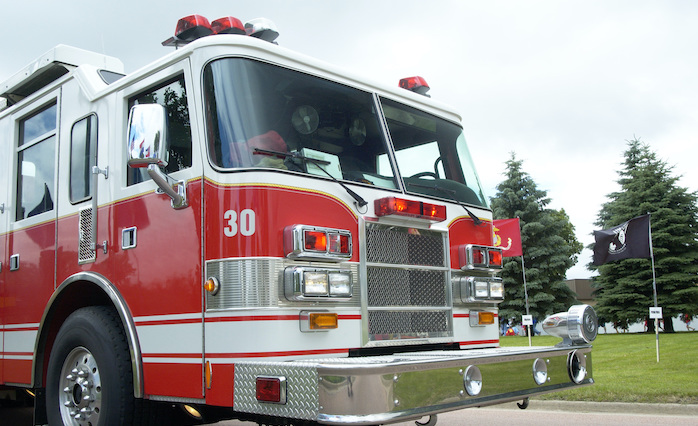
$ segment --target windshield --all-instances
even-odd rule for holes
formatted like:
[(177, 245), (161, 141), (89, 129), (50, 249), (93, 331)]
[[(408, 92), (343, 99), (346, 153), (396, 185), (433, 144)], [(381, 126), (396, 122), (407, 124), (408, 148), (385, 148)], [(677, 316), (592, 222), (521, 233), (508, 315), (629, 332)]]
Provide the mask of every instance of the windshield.
[[(464, 203), (486, 207), (487, 203), (469, 153), (461, 127), (455, 124), (410, 107), (398, 103), (388, 99), (381, 99), (382, 105), (395, 151), (395, 158), (407, 191), (414, 193), (453, 200)], [(379, 173), (390, 167), (387, 155), (383, 155), (379, 160)]]
[[(372, 94), (313, 76), (273, 65), (243, 58), (225, 58), (210, 62), (204, 69), (205, 106), (209, 156), (213, 165), (222, 170), (261, 168), (292, 171), (390, 189), (398, 188), (376, 102)], [(381, 105), (396, 152), (395, 157), (407, 191), (414, 193), (482, 206), (487, 205), (469, 156), (461, 128), (455, 124), (387, 99), (381, 99)]]
[(386, 153), (386, 145), (372, 94), (298, 72), (268, 64), (240, 58), (228, 58), (215, 61), (206, 66), (204, 76), (210, 158), (215, 166), (225, 169), (265, 167), (307, 173), (324, 177), (329, 174), (336, 179), (352, 181), (392, 189), (397, 188), (392, 170), (389, 166), (378, 172), (378, 157)]

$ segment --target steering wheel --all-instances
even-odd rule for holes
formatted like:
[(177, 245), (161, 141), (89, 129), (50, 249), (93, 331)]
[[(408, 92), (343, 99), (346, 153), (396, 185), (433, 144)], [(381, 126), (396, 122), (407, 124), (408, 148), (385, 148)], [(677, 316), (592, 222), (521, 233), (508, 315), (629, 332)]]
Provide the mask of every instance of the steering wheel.
[(419, 172), (409, 177), (412, 178), (419, 178), (429, 176), (433, 177), (434, 179), (438, 179), (438, 174), (429, 171), (425, 171), (423, 172)]

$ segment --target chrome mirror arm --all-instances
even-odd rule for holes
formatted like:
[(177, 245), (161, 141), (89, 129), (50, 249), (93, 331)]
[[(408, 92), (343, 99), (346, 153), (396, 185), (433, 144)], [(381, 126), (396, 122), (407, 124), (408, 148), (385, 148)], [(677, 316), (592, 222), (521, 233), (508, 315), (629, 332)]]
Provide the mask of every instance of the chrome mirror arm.
[(147, 170), (147, 171), (152, 180), (157, 184), (158, 188), (155, 192), (167, 194), (171, 199), (171, 206), (175, 209), (181, 209), (187, 207), (188, 205), (186, 190), (186, 181), (177, 181), (162, 171), (158, 165), (154, 164), (149, 164)]

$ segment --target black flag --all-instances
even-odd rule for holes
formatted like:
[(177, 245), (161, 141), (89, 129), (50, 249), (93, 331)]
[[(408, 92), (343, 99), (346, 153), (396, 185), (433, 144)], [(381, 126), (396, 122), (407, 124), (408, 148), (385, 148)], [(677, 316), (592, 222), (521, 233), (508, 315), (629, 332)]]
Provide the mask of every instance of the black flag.
[(650, 258), (650, 214), (634, 218), (618, 226), (606, 230), (594, 231), (595, 242), (593, 258), (593, 264), (597, 266), (612, 261), (629, 258)]

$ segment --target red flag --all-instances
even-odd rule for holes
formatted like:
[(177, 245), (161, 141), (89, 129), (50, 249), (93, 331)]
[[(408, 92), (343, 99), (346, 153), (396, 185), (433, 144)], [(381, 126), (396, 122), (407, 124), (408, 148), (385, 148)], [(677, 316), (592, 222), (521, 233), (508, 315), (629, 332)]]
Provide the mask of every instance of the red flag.
[(520, 229), (519, 218), (511, 219), (493, 220), (494, 246), (502, 248), (504, 257), (509, 257), (522, 256), (522, 251)]

